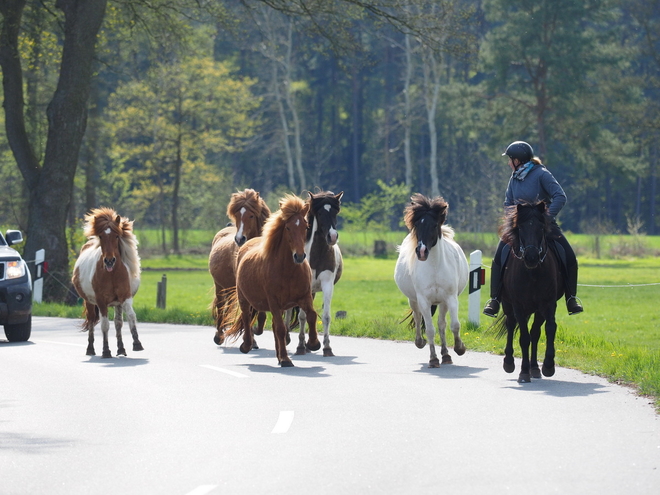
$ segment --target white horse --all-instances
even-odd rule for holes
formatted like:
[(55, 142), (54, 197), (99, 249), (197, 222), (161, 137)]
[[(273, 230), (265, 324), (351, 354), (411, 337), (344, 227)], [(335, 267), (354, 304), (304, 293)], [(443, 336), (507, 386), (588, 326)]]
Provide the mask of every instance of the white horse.
[(440, 363), (435, 351), (434, 338), (433, 311), (438, 307), (438, 329), (441, 341), (442, 364), (453, 364), (446, 345), (446, 315), (449, 310), (451, 324), (450, 328), (454, 336), (454, 350), (459, 356), (464, 354), (466, 349), (460, 337), (460, 323), (458, 317), (458, 297), (467, 285), (469, 269), (464, 252), (454, 240), (454, 230), (443, 224), (446, 218), (448, 204), (440, 197), (431, 200), (420, 194), (414, 194), (404, 212), (404, 220), (410, 232), (398, 248), (399, 254), (394, 275), (395, 281), (400, 290), (408, 299), (412, 316), (411, 326), (415, 324), (416, 332), (415, 345), (422, 350), (426, 343), (421, 330), (425, 328), (430, 350), (429, 368), (439, 367)]

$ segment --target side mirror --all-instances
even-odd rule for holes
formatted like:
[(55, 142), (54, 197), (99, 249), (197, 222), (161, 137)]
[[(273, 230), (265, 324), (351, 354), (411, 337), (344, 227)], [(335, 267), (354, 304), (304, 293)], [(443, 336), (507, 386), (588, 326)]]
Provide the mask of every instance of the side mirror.
[(7, 242), (9, 246), (22, 243), (23, 239), (21, 231), (17, 230), (7, 230), (6, 233), (5, 237)]

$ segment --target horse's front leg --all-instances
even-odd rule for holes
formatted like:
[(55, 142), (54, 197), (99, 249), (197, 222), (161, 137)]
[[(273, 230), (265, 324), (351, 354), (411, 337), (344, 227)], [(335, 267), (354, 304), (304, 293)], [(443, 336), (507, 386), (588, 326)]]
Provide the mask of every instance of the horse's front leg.
[(441, 348), (442, 364), (453, 364), (452, 359), (448, 351), (446, 339), (446, 325), (447, 327), (446, 317), (448, 309), (447, 304), (443, 302), (437, 307), (438, 313), (437, 321), (438, 329), (438, 333), (440, 337), (441, 344)]
[(124, 302), (123, 308), (127, 315), (129, 326), (133, 340), (133, 351), (140, 351), (144, 350), (139, 338), (137, 330), (137, 319), (136, 314), (133, 307), (133, 299), (131, 298)]
[(116, 332), (117, 348), (117, 356), (121, 355), (126, 356), (126, 352), (123, 343), (122, 334), (121, 330), (123, 325), (123, 313), (122, 306), (120, 305), (115, 307), (114, 312), (114, 324)]
[(287, 352), (285, 340), (286, 328), (283, 319), (281, 310), (271, 311), (272, 317), (272, 324), (275, 341), (276, 353), (280, 366), (285, 367), (293, 367), (294, 365), (290, 359)]
[(519, 329), (520, 333), (519, 338), (519, 344), (521, 348), (522, 360), (521, 365), (521, 369), (518, 380), (519, 383), (527, 383), (531, 382), (529, 350), (530, 342), (530, 336), (528, 326), (528, 318), (519, 318)]
[(323, 355), (326, 357), (333, 357), (334, 355), (330, 345), (331, 306), (334, 288), (334, 272), (327, 271), (323, 273), (325, 276), (322, 282), (323, 305), (322, 310), (323, 340)]
[(86, 351), (86, 355), (91, 356), (95, 356), (94, 341), (94, 325), (96, 306), (97, 305), (89, 303), (85, 301), (85, 310), (87, 315), (85, 324), (88, 328), (88, 346)]
[(252, 316), (254, 311), (247, 300), (239, 297), (239, 304), (241, 312), (241, 318), (243, 330), (243, 341), (239, 348), (242, 353), (247, 353), (253, 349), (254, 340), (251, 325)]
[(311, 294), (302, 301), (300, 301), (301, 326), (302, 328), (302, 316), (304, 313), (306, 322), (309, 328), (307, 342), (305, 345), (308, 351), (318, 351), (321, 347), (321, 343), (318, 338), (317, 327), (316, 327), (318, 315), (313, 306), (313, 296)]
[(541, 371), (538, 365), (538, 345), (540, 338), (541, 328), (545, 319), (538, 311), (535, 315), (533, 323), (530, 332), (531, 344), (530, 367), (530, 373), (532, 378), (541, 378)]
[(104, 305), (99, 305), (100, 318), (101, 324), (101, 328), (103, 339), (103, 345), (102, 358), (111, 358), (112, 356), (109, 347), (108, 335), (110, 324), (108, 316), (108, 307)]
[(412, 311), (412, 317), (414, 322), (416, 333), (415, 340), (415, 344), (419, 349), (423, 349), (427, 342), (423, 335), (422, 330), (422, 326), (423, 318), (419, 309), (418, 302), (411, 299), (408, 299), (410, 307)]
[[(299, 307), (298, 317), (299, 325), (299, 342), (296, 351), (295, 355), (306, 355), (307, 349), (305, 343), (305, 331), (307, 320), (306, 321), (307, 316), (305, 311)], [(286, 314), (289, 315), (289, 309)], [(289, 324), (286, 328), (290, 328)], [(288, 318), (289, 320), (292, 318)]]
[(430, 353), (429, 368), (436, 368), (440, 367), (440, 362), (436, 353), (434, 340), (435, 336), (435, 332), (430, 304), (425, 300), (420, 302), (418, 298), (419, 308), (422, 314), (426, 332), (426, 336), (429, 346)]
[(504, 352), (505, 355), (503, 364), (504, 372), (511, 373), (515, 371), (513, 340), (515, 328), (517, 323), (513, 311), (512, 305), (504, 301), (503, 306), (503, 310), (505, 315), (505, 326), (507, 330), (507, 340)]
[(458, 315), (459, 306), (458, 297), (456, 296), (447, 301), (450, 318), (450, 326), (454, 339), (454, 350), (458, 356), (464, 355), (466, 351), (466, 347), (460, 336), (460, 331), (461, 327)]
[(546, 351), (542, 369), (543, 376), (549, 377), (553, 376), (555, 372), (555, 341), (557, 326), (555, 318), (556, 303), (547, 317), (547, 321), (545, 326), (546, 336)]

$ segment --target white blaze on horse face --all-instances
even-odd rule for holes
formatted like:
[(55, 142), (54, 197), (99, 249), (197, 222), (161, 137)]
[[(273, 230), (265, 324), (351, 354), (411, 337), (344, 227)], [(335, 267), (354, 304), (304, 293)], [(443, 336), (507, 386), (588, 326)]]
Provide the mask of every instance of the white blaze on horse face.
[(111, 232), (111, 230), (108, 226), (104, 232), (106, 234), (110, 234)]
[(300, 225), (300, 221), (301, 220), (297, 219), (295, 225), (298, 226)]
[(243, 235), (244, 222), (242, 221), (243, 217), (247, 211), (245, 207), (242, 207), (240, 211), (240, 216), (241, 220), (239, 223), (238, 230), (235, 236), (235, 238), (237, 241), (242, 239)]

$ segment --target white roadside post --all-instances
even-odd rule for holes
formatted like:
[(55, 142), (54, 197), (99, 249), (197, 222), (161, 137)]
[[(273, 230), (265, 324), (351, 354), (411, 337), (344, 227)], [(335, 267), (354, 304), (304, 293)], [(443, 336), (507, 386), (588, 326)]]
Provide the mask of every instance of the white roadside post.
[(468, 322), (473, 325), (478, 327), (480, 322), (481, 307), (480, 288), (485, 282), (485, 270), (481, 268), (482, 262), (482, 252), (479, 250), (475, 250), (470, 254), (469, 275), (468, 288), (469, 286), (468, 305)]
[(33, 282), (33, 301), (37, 303), (42, 303), (43, 285), (43, 278), (45, 255), (45, 249), (41, 249), (36, 251), (35, 256), (35, 279)]

